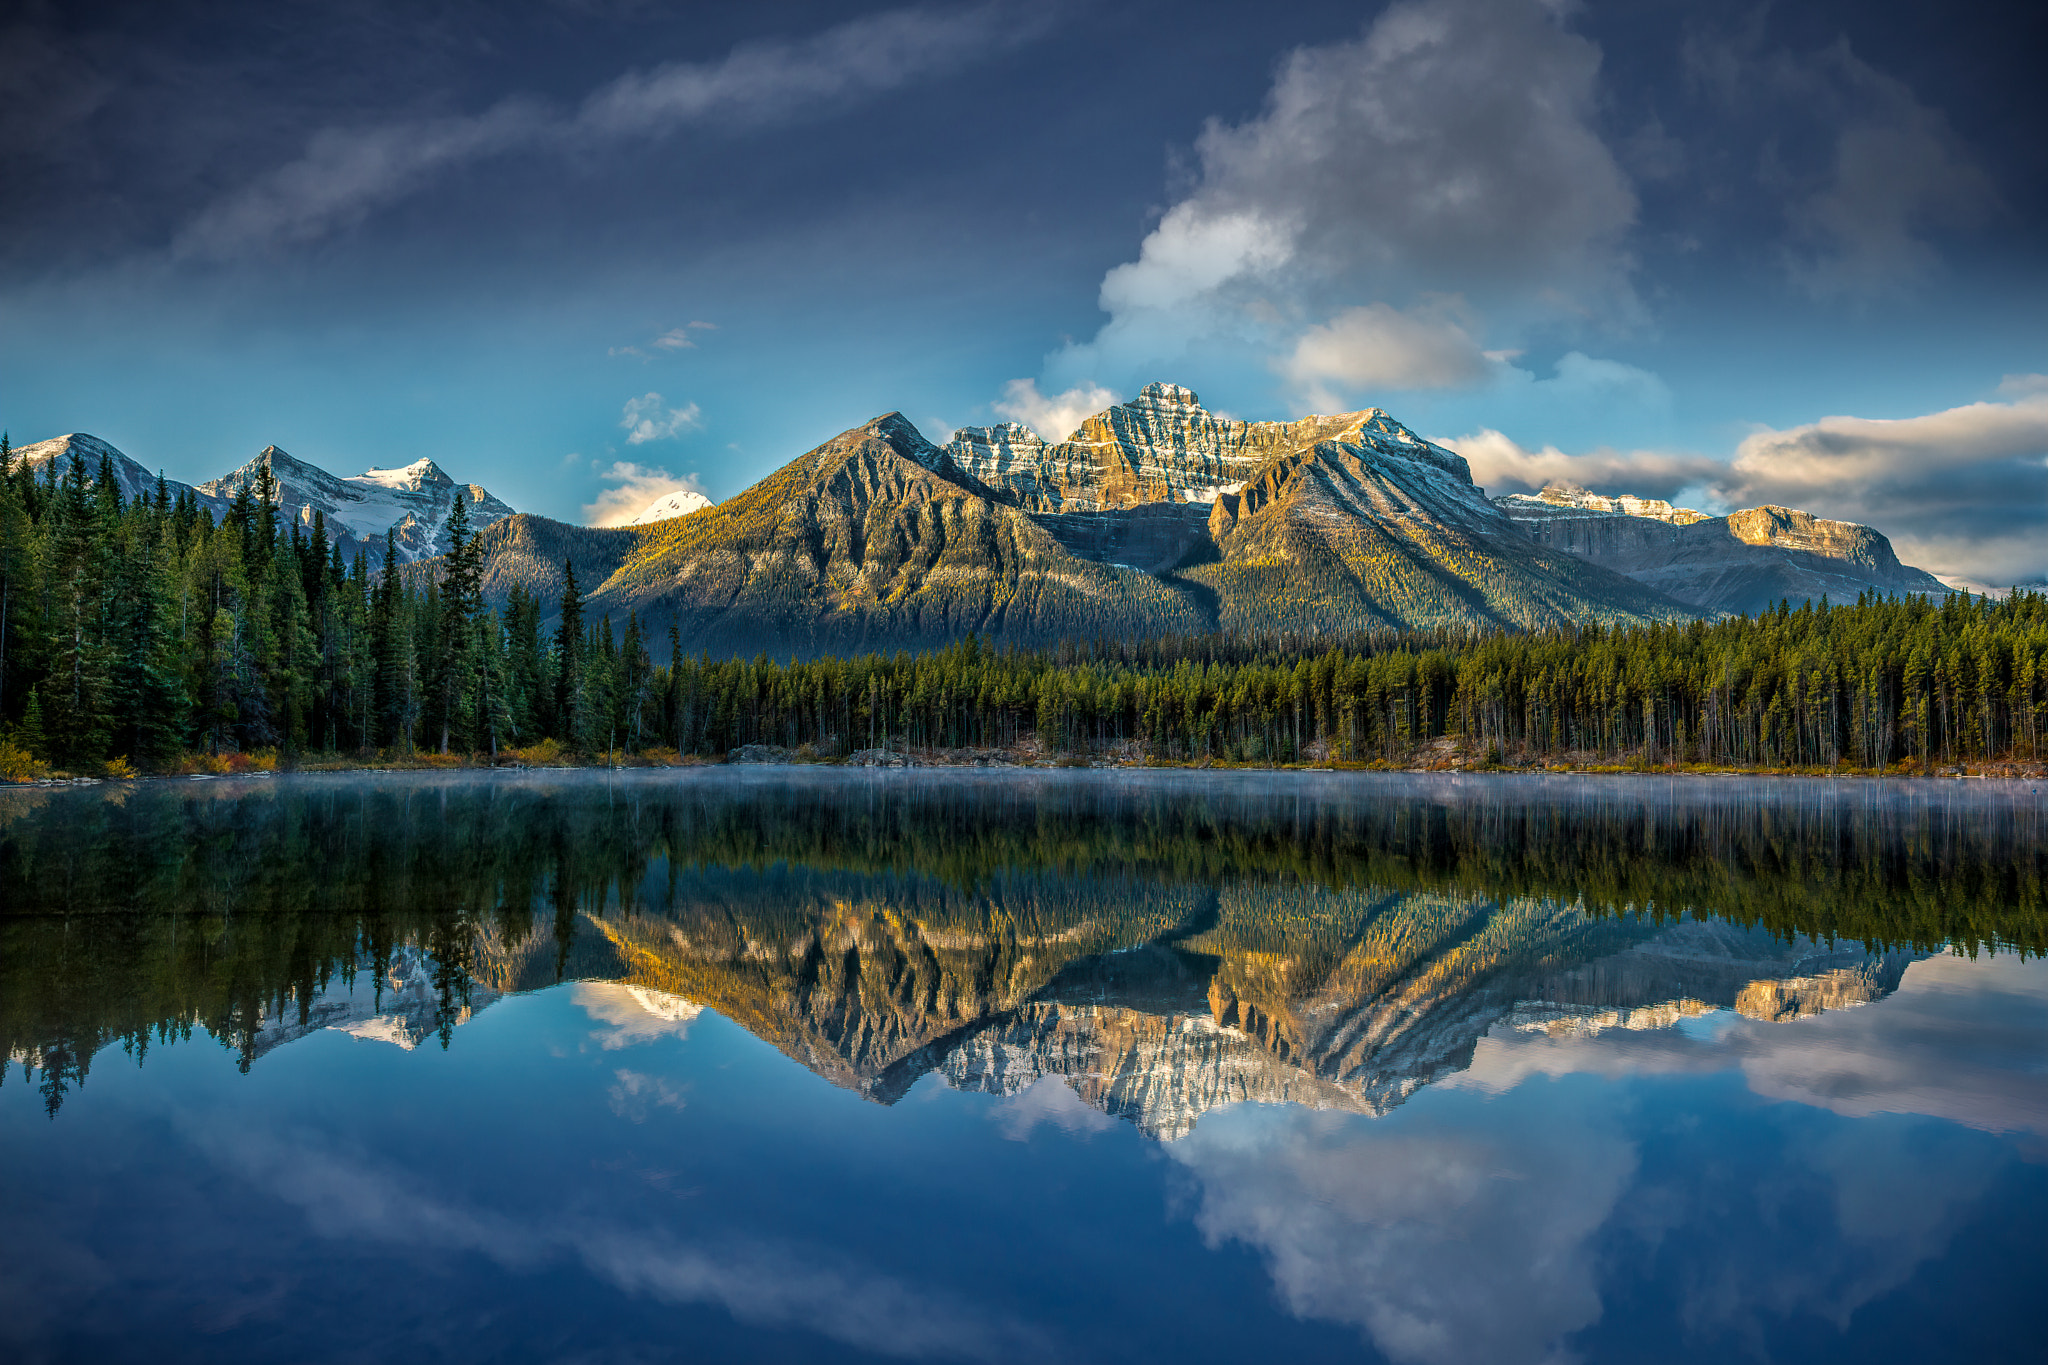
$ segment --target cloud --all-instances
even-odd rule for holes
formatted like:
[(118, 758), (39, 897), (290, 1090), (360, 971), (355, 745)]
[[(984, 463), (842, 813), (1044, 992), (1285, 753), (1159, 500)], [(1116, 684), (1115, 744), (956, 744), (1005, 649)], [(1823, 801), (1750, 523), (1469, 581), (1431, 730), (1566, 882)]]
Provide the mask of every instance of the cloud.
[(1023, 378), (1007, 382), (1004, 398), (991, 406), (998, 415), (1029, 427), (1048, 443), (1061, 441), (1071, 434), (1088, 418), (1117, 403), (1119, 398), (1111, 389), (1083, 383), (1051, 397), (1040, 394), (1034, 380)]
[(627, 1069), (620, 1069), (614, 1072), (614, 1084), (607, 1089), (608, 1105), (615, 1115), (635, 1123), (643, 1123), (648, 1115), (650, 1105), (681, 1111), (688, 1105), (683, 1092), (663, 1078)]
[(1050, 22), (1049, 10), (991, 3), (951, 12), (911, 8), (864, 16), (802, 40), (741, 45), (717, 62), (668, 64), (619, 77), (589, 94), (573, 112), (525, 95), (508, 98), (477, 114), (400, 121), (367, 127), (322, 129), (311, 137), (302, 156), (209, 204), (177, 235), (172, 250), (181, 257), (222, 258), (325, 238), (469, 163), (530, 149), (569, 153), (702, 125), (749, 126), (789, 121), (892, 89), (1037, 36)]
[(1485, 429), (1467, 436), (1441, 439), (1437, 442), (1466, 458), (1474, 480), (1491, 495), (1535, 492), (1556, 480), (1599, 491), (1667, 499), (1726, 475), (1727, 465), (1712, 458), (1655, 451), (1599, 449), (1583, 454), (1567, 454), (1551, 444), (1536, 450), (1527, 449), (1497, 430)]
[(1276, 367), (1310, 406), (1325, 411), (1339, 409), (1346, 403), (1328, 387), (1334, 382), (1352, 391), (1376, 388), (1412, 390), (1458, 386), (1477, 382), (1489, 373), (1489, 362), (1467, 330), (1443, 310), (1426, 306), (1405, 313), (1381, 302), (1346, 310), (1327, 323), (1309, 328), (1297, 340), (1293, 352)]
[(2000, 386), (2006, 401), (1984, 401), (1914, 417), (1884, 420), (1835, 415), (1784, 430), (1760, 429), (1742, 440), (1720, 490), (1733, 505), (1779, 504), (1877, 527), (1892, 539), (1902, 558), (1940, 575), (1998, 587), (2048, 577), (2048, 378), (2016, 375)]
[[(1296, 355), (1311, 381), (1323, 370), (1368, 372), (1343, 335), (1428, 322), (1406, 311), (1433, 295), (1461, 294), (1475, 312), (1514, 326), (1531, 320), (1632, 317), (1637, 312), (1623, 238), (1636, 219), (1636, 197), (1628, 179), (1595, 129), (1600, 50), (1565, 27), (1559, 7), (1534, 0), (1412, 0), (1389, 8), (1355, 41), (1298, 49), (1283, 61), (1260, 115), (1238, 125), (1211, 122), (1196, 141), (1196, 187), (1166, 211), (1133, 260), (1107, 272), (1099, 298), (1110, 319), (1095, 339), (1054, 357), (1047, 373), (1134, 379), (1208, 338), (1272, 355)], [(1435, 360), (1401, 373), (1443, 379), (1451, 355), (1464, 356), (1466, 377), (1479, 374), (1439, 324), (1434, 330)]]
[(1390, 1124), (1293, 1107), (1239, 1107), (1206, 1115), (1191, 1135), (1165, 1149), (1198, 1179), (1202, 1193), (1195, 1221), (1212, 1245), (1232, 1238), (1262, 1251), (1279, 1296), (1295, 1314), (1357, 1325), (1384, 1355), (1404, 1365), (1442, 1365), (1481, 1360), (1510, 1365), (1551, 1359), (1558, 1339), (1598, 1321), (1602, 1308), (1593, 1243), (1635, 1175), (1638, 1154), (1613, 1117), (1589, 1103), (1574, 1113), (1555, 1106), (1519, 1124), (1446, 1122), (1441, 1105)]
[(614, 485), (601, 491), (593, 502), (582, 508), (587, 524), (598, 526), (623, 526), (655, 500), (680, 491), (704, 492), (699, 476), (694, 473), (678, 477), (663, 468), (618, 461), (599, 471), (599, 479)]
[(1784, 1023), (1723, 1016), (1727, 1027), (1708, 1035), (1672, 1030), (1550, 1034), (1497, 1028), (1480, 1041), (1469, 1069), (1443, 1084), (1503, 1094), (1535, 1076), (1673, 1074), (1741, 1069), (1754, 1093), (1856, 1118), (1883, 1113), (1931, 1116), (1984, 1131), (2048, 1136), (2048, 1077), (2035, 1064), (2033, 1043), (2048, 1026), (2048, 963), (2004, 954), (1973, 960), (1942, 954), (1908, 964), (1897, 991), (1877, 1002)]
[[(2037, 1059), (2048, 1020), (2048, 963), (2002, 955), (1974, 961), (1943, 955), (1909, 964), (1898, 992), (1878, 1002), (1786, 1023), (1710, 1015), (1691, 1028), (1556, 1034), (1497, 1026), (1478, 1042), (1469, 1069), (1438, 1083), (1432, 1096), (1379, 1119), (1285, 1106), (1240, 1105), (1213, 1111), (1163, 1154), (1185, 1166), (1197, 1185), (1196, 1224), (1212, 1244), (1234, 1239), (1262, 1253), (1280, 1299), (1297, 1315), (1358, 1325), (1382, 1354), (1405, 1365), (1482, 1360), (1507, 1365), (1564, 1360), (1572, 1335), (1599, 1322), (1615, 1267), (1654, 1253), (1689, 1325), (1759, 1339), (1806, 1313), (1842, 1324), (1940, 1254), (1984, 1209), (1998, 1159), (1979, 1133), (2020, 1134), (2023, 1153), (2048, 1129), (2048, 1079)], [(1689, 1091), (1543, 1084), (1554, 1077), (1711, 1077), (1738, 1072), (1757, 1096), (1789, 1103), (1720, 1109), (1745, 1116), (1742, 1142), (1730, 1146), (1726, 1126), (1670, 1125)], [(1867, 1123), (1878, 1114), (1927, 1116), (1942, 1122)]]
[(1932, 239), (1939, 230), (1972, 227), (1999, 206), (1993, 182), (1938, 110), (1923, 104), (1908, 85), (1864, 62), (1841, 37), (1811, 56), (1763, 46), (1763, 24), (1752, 22), (1733, 35), (1694, 29), (1682, 50), (1692, 87), (1720, 105), (1722, 126), (1746, 128), (1755, 145), (1764, 201), (1784, 205), (1782, 265), (1793, 281), (1815, 296), (1877, 296), (1899, 292), (1931, 276), (1940, 261)]
[(694, 349), (697, 343), (691, 335), (692, 330), (716, 330), (715, 324), (702, 321), (692, 321), (680, 327), (670, 329), (654, 339), (650, 344), (659, 349), (670, 350)]
[(468, 1207), (448, 1191), (431, 1188), (399, 1167), (336, 1151), (317, 1134), (224, 1130), (188, 1131), (188, 1138), (234, 1176), (301, 1208), (315, 1234), (352, 1243), (377, 1242), (411, 1250), (460, 1250), (480, 1255), (510, 1270), (531, 1273), (567, 1255), (619, 1290), (667, 1302), (715, 1304), (747, 1324), (814, 1332), (860, 1350), (905, 1358), (960, 1358), (982, 1361), (1046, 1359), (1055, 1353), (1044, 1333), (975, 1305), (918, 1289), (870, 1268), (771, 1243), (695, 1245), (584, 1213), (526, 1218)]
[(665, 1037), (684, 1037), (703, 1008), (683, 998), (629, 984), (585, 982), (572, 987), (572, 1001), (595, 1021), (612, 1026), (591, 1035), (606, 1051), (652, 1042)]
[(998, 1103), (990, 1114), (1004, 1136), (1011, 1141), (1026, 1141), (1040, 1125), (1050, 1125), (1070, 1135), (1114, 1130), (1118, 1122), (1108, 1114), (1084, 1101), (1062, 1076), (1045, 1075), (1028, 1087)]
[(627, 444), (634, 445), (675, 438), (687, 430), (701, 427), (701, 410), (693, 401), (680, 408), (665, 408), (662, 394), (650, 392), (639, 398), (627, 400), (619, 426), (628, 431)]
[[(1535, 491), (1554, 478), (1610, 494), (1697, 499), (1704, 511), (1778, 505), (1874, 527), (1890, 539), (1901, 559), (1958, 585), (1996, 589), (2048, 579), (2048, 375), (2012, 375), (1999, 384), (1999, 398), (1898, 420), (1835, 416), (1784, 429), (1760, 427), (1741, 441), (1729, 459), (1654, 449), (1600, 449), (1573, 455), (1551, 445), (1531, 450), (1491, 426), (1463, 436), (1435, 438), (1467, 459), (1475, 480), (1493, 494)], [(1559, 394), (1585, 398), (1608, 386), (1616, 403), (1632, 392), (1648, 397), (1656, 377), (1608, 362), (1569, 356), (1559, 364)], [(1528, 388), (1531, 395), (1553, 381), (1539, 381)]]

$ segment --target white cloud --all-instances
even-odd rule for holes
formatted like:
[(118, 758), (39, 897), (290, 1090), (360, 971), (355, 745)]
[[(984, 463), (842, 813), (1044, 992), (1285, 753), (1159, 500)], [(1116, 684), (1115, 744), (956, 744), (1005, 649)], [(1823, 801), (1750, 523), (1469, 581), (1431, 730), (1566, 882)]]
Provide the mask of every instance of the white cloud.
[(704, 492), (699, 476), (693, 473), (679, 477), (662, 468), (619, 461), (598, 470), (599, 478), (612, 486), (601, 491), (595, 500), (582, 508), (586, 523), (597, 526), (617, 526), (626, 524), (655, 500), (680, 491)]
[[(1775, 505), (1871, 526), (1889, 538), (1901, 560), (1955, 584), (1995, 590), (2048, 579), (2048, 375), (2013, 375), (1999, 385), (2001, 398), (1896, 420), (1834, 415), (1786, 429), (1759, 428), (1741, 441), (1730, 459), (1654, 449), (1600, 449), (1572, 455), (1551, 444), (1532, 450), (1492, 427), (1437, 441), (1466, 457), (1476, 481), (1493, 494), (1534, 491), (1556, 478), (1604, 493), (1693, 500), (1705, 511)], [(1641, 370), (1602, 376), (1588, 369), (1611, 364), (1582, 358), (1571, 390), (1581, 393), (1610, 382), (1618, 395), (1640, 387)]]
[(1484, 1361), (1513, 1365), (1551, 1360), (1562, 1338), (1599, 1320), (1602, 1309), (1594, 1241), (1634, 1177), (1638, 1154), (1612, 1115), (1591, 1104), (1574, 1114), (1553, 1110), (1518, 1127), (1441, 1121), (1438, 1109), (1405, 1114), (1394, 1124), (1298, 1108), (1243, 1106), (1206, 1115), (1193, 1133), (1165, 1150), (1192, 1171), (1202, 1191), (1196, 1222), (1212, 1245), (1233, 1238), (1262, 1252), (1280, 1298), (1296, 1314), (1357, 1325), (1387, 1358), (1414, 1365)]
[(627, 444), (634, 445), (675, 438), (687, 430), (701, 427), (701, 410), (693, 401), (680, 408), (666, 408), (662, 394), (650, 392), (639, 398), (627, 400), (619, 426), (628, 432)]
[(1568, 454), (1552, 444), (1531, 451), (1495, 429), (1483, 429), (1476, 433), (1436, 442), (1465, 456), (1475, 481), (1491, 495), (1538, 491), (1553, 480), (1572, 483), (1597, 491), (1670, 499), (1685, 489), (1701, 487), (1726, 474), (1727, 465), (1707, 457), (1646, 450), (1626, 451), (1599, 449), (1583, 454)]
[(715, 330), (715, 324), (701, 321), (692, 321), (680, 327), (670, 329), (654, 339), (650, 344), (659, 349), (671, 350), (694, 349), (697, 343), (690, 333), (695, 330)]
[(244, 252), (319, 239), (425, 187), (457, 166), (526, 149), (568, 152), (702, 124), (755, 125), (809, 115), (967, 63), (979, 55), (1036, 37), (1050, 22), (1048, 10), (992, 3), (952, 12), (906, 9), (864, 16), (798, 41), (742, 45), (715, 63), (671, 63), (622, 76), (591, 92), (573, 112), (529, 97), (510, 97), (477, 114), (319, 131), (301, 157), (210, 204), (178, 236), (173, 248), (179, 255), (228, 258)]
[[(1047, 373), (1064, 383), (1089, 373), (1132, 382), (1208, 342), (1274, 358), (1307, 348), (1300, 364), (1366, 371), (1331, 354), (1348, 348), (1309, 327), (1360, 328), (1346, 308), (1374, 304), (1395, 319), (1432, 295), (1463, 294), (1475, 312), (1510, 330), (1533, 321), (1632, 318), (1637, 310), (1622, 239), (1635, 221), (1636, 198), (1628, 179), (1594, 128), (1600, 50), (1566, 29), (1560, 7), (1537, 0), (1411, 0), (1390, 7), (1355, 41), (1298, 49), (1283, 62), (1260, 115), (1237, 126), (1212, 121), (1195, 143), (1200, 170), (1194, 190), (1168, 209), (1133, 261), (1107, 272), (1099, 301), (1111, 318), (1096, 338), (1051, 358)], [(1436, 364), (1418, 363), (1411, 373), (1442, 376), (1448, 339), (1438, 327)]]
[(1377, 388), (1405, 390), (1451, 387), (1477, 382), (1488, 374), (1492, 363), (1448, 309), (1426, 305), (1406, 313), (1381, 302), (1346, 310), (1327, 323), (1309, 328), (1297, 339), (1293, 352), (1276, 366), (1294, 390), (1312, 407), (1322, 411), (1341, 410), (1347, 402), (1329, 387), (1335, 383), (1352, 392)]
[(682, 1038), (702, 1011), (701, 1006), (677, 996), (624, 983), (582, 982), (572, 988), (572, 1001), (594, 1020), (610, 1026), (591, 1035), (605, 1050), (613, 1050), (671, 1037)]
[(1738, 505), (1774, 503), (1874, 526), (1892, 539), (1902, 558), (1940, 576), (2000, 587), (2048, 576), (2048, 377), (2012, 376), (1999, 388), (2007, 401), (1984, 401), (1901, 420), (1832, 416), (1784, 430), (1760, 429), (1741, 441), (1722, 487), (1724, 497)]
[(1034, 379), (1013, 379), (1006, 384), (1004, 398), (991, 406), (998, 415), (1027, 426), (1049, 443), (1061, 441), (1074, 432), (1084, 420), (1117, 403), (1119, 398), (1112, 390), (1093, 384), (1078, 385), (1054, 396), (1040, 395)]

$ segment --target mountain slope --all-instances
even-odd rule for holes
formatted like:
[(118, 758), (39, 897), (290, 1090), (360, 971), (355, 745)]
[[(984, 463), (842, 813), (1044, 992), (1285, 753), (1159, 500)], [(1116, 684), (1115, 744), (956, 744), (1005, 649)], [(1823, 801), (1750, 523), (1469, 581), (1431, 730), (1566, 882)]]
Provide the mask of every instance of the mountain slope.
[(994, 501), (896, 413), (843, 433), (722, 504), (645, 528), (635, 554), (594, 594), (587, 610), (619, 617), (636, 610), (657, 635), (676, 624), (688, 650), (718, 654), (830, 652), (925, 647), (978, 632), (1025, 644), (1111, 632), (1153, 633), (1206, 628), (1207, 620), (1187, 595), (1142, 572), (1091, 563), (1073, 556), (1023, 511)]
[(1660, 594), (1603, 568), (1529, 543), (1471, 481), (1463, 458), (1426, 443), (1377, 413), (1376, 423), (1268, 463), (1240, 493), (1220, 495), (1208, 523), (1218, 562), (1189, 569), (1186, 577), (1214, 586), (1223, 628), (1329, 630), (1466, 625), (1533, 627), (1564, 620), (1640, 621), (1674, 619), (1690, 614)]
[[(538, 599), (543, 625), (551, 629), (558, 620), (565, 564), (573, 561), (579, 584), (586, 592), (620, 570), (642, 540), (640, 528), (599, 528), (562, 523), (536, 514), (516, 513), (490, 523), (475, 536), (485, 566), (480, 586), (484, 601), (502, 610), (515, 584), (523, 587)], [(439, 572), (436, 560), (407, 566), (407, 574), (427, 575)]]
[(1536, 495), (1511, 495), (1494, 500), (1527, 538), (1616, 571), (1677, 600), (1706, 610), (1756, 614), (1786, 599), (1851, 601), (1863, 591), (1944, 595), (1952, 590), (1925, 571), (1901, 564), (1886, 537), (1867, 526), (1819, 518), (1795, 509), (1767, 505), (1716, 517), (1634, 498), (1607, 499), (1555, 484)]
[(277, 483), (280, 510), (310, 528), (316, 511), (324, 516), (330, 533), (346, 557), (360, 551), (378, 559), (387, 529), (395, 532), (399, 558), (409, 562), (443, 554), (450, 548), (446, 524), (458, 492), (467, 502), (471, 528), (480, 528), (513, 514), (513, 509), (476, 484), (459, 485), (428, 458), (398, 469), (373, 469), (346, 479), (298, 459), (272, 444), (237, 470), (199, 486), (202, 492), (225, 504), (244, 484), (253, 488), (261, 470), (268, 467)]

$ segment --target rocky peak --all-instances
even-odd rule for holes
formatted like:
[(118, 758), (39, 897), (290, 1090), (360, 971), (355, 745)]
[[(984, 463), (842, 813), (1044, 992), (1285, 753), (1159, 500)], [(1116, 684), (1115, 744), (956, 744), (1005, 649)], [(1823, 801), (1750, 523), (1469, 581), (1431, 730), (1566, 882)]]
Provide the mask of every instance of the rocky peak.
[(1136, 397), (1090, 417), (1065, 441), (1049, 443), (1016, 422), (957, 431), (945, 450), (956, 468), (988, 487), (995, 496), (1033, 512), (1099, 512), (1159, 503), (1213, 503), (1238, 491), (1269, 461), (1335, 440), (1372, 453), (1431, 465), (1469, 486), (1469, 470), (1461, 457), (1430, 444), (1379, 409), (1283, 422), (1250, 423), (1208, 412), (1193, 389), (1162, 381), (1147, 385)]
[(1883, 571), (1896, 571), (1902, 566), (1886, 537), (1867, 526), (1819, 518), (1806, 512), (1772, 504), (1731, 513), (1726, 519), (1730, 536), (1746, 544), (1809, 552)]

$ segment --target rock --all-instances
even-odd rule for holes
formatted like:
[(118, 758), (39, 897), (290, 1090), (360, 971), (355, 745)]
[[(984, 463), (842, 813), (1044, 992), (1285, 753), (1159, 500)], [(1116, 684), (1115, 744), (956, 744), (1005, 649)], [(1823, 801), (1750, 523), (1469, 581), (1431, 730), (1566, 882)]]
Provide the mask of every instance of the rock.
[(909, 757), (903, 754), (880, 748), (871, 748), (853, 752), (845, 761), (845, 766), (869, 768), (896, 768), (918, 766)]
[(792, 751), (779, 746), (748, 744), (729, 751), (727, 761), (733, 764), (787, 764), (793, 761)]

